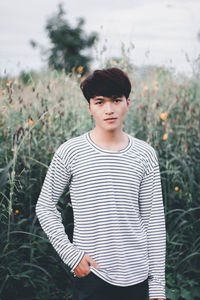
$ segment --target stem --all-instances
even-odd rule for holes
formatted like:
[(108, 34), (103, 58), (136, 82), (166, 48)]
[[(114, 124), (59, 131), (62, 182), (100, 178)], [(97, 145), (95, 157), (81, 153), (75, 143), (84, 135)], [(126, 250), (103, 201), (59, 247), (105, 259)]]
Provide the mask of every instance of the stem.
[(7, 240), (7, 244), (9, 243), (10, 237), (10, 223), (12, 222), (10, 222), (12, 210), (13, 199), (14, 189), (15, 183), (14, 185), (15, 177), (15, 170), (17, 155), (17, 146), (18, 145), (14, 144), (14, 148), (13, 163), (11, 175), (10, 182), (10, 192), (8, 211), (8, 223)]

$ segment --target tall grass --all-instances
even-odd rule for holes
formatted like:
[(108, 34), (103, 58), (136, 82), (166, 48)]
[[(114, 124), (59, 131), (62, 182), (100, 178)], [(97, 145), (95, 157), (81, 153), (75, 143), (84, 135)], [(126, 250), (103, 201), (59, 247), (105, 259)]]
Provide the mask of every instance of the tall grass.
[[(17, 299), (22, 300), (41, 299), (71, 299), (72, 287), (72, 274), (56, 253), (41, 228), (35, 216), (35, 207), (48, 166), (57, 147), (66, 140), (72, 137), (77, 136), (93, 128), (94, 124), (87, 109), (87, 103), (81, 93), (79, 86), (81, 77), (74, 74), (68, 75), (50, 70), (30, 75), (27, 84), (22, 83), (23, 78), (1, 79), (0, 126), (0, 185), (1, 191), (0, 196), (1, 222), (0, 242), (1, 246), (0, 299), (4, 300)], [(163, 67), (140, 70), (128, 64), (125, 55), (122, 61), (117, 61), (106, 62), (106, 66), (112, 65), (121, 67), (129, 74), (133, 87), (131, 95), (131, 104), (124, 125), (124, 131), (151, 144), (157, 150), (160, 166), (167, 227), (167, 259), (166, 263), (167, 299), (175, 300), (199, 299), (200, 289), (200, 273), (198, 265), (200, 260), (200, 239), (199, 235), (200, 223), (200, 185), (199, 180), (200, 158), (200, 101), (200, 83), (197, 77), (188, 78), (183, 76), (176, 76)], [(57, 206), (62, 213), (64, 225), (71, 241), (73, 234), (73, 217), (69, 191), (67, 187)]]

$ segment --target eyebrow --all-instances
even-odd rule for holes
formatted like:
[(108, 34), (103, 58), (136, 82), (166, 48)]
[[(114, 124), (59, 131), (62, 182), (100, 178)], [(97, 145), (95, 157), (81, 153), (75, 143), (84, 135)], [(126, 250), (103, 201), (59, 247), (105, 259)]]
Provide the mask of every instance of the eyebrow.
[[(103, 96), (98, 96), (100, 97), (94, 98), (94, 101), (101, 100), (105, 100)], [(114, 99), (121, 98), (123, 97), (119, 96), (113, 96), (115, 97), (110, 97)]]

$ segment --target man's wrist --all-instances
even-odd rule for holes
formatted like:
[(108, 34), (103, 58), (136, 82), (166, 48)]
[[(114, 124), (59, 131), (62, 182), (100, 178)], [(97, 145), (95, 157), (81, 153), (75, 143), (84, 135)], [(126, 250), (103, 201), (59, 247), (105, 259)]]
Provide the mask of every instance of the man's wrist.
[(74, 276), (75, 278), (76, 276), (76, 274), (74, 272), (75, 269), (79, 264), (85, 254), (85, 253), (83, 250), (81, 255), (71, 269), (70, 273), (71, 272), (72, 272)]

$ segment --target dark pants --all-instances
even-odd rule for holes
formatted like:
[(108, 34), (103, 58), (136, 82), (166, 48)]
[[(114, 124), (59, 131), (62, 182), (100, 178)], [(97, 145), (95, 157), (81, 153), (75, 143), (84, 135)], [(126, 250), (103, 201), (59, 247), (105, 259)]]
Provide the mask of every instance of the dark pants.
[(72, 300), (129, 300), (146, 300), (148, 295), (148, 279), (138, 284), (124, 287), (118, 286), (113, 285), (106, 282), (100, 278), (91, 271), (89, 274), (81, 278), (74, 277), (73, 286), (73, 296)]

